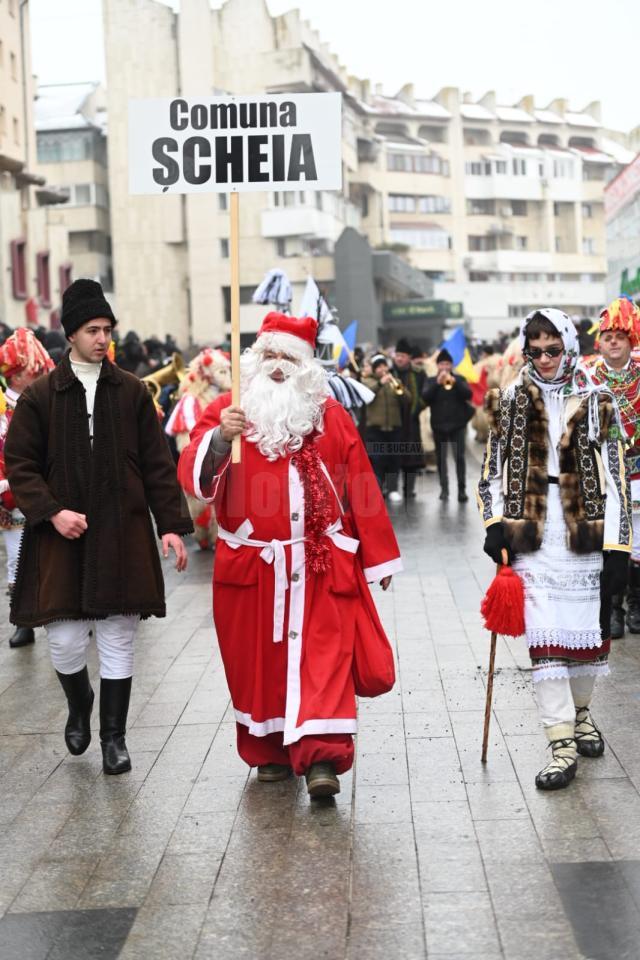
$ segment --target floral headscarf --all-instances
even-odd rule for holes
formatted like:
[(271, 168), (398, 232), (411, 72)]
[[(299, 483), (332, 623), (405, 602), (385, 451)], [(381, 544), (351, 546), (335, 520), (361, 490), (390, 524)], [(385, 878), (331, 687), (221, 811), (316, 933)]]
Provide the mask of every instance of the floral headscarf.
[(577, 332), (574, 324), (569, 316), (557, 308), (543, 307), (530, 312), (524, 319), (520, 329), (519, 338), (521, 348), (524, 354), (527, 341), (527, 327), (534, 317), (540, 315), (546, 318), (554, 327), (564, 346), (564, 352), (554, 380), (547, 380), (540, 376), (531, 359), (525, 356), (526, 363), (516, 381), (509, 389), (514, 390), (516, 385), (521, 385), (525, 374), (541, 391), (548, 409), (550, 422), (554, 435), (559, 431), (557, 438), (559, 440), (564, 420), (564, 400), (570, 396), (577, 396), (588, 401), (589, 440), (600, 442), (599, 394), (604, 394), (612, 400), (615, 411), (617, 409), (612, 393), (607, 387), (595, 384), (585, 368), (580, 362), (580, 356)]

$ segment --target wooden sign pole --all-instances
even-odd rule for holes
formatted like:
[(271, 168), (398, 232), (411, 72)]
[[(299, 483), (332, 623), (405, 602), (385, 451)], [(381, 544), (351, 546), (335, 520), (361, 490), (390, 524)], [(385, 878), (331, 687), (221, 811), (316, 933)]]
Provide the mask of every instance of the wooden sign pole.
[[(239, 195), (236, 191), (230, 194), (230, 295), (231, 317), (231, 361), (232, 383), (232, 404), (237, 407), (240, 403), (240, 295), (239, 272)], [(240, 463), (241, 457), (241, 438), (238, 436), (233, 439), (231, 463)]]

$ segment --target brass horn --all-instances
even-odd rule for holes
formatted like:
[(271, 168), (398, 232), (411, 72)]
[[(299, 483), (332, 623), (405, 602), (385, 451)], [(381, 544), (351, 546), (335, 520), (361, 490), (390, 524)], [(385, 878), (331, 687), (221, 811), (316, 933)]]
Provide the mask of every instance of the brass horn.
[(185, 364), (181, 354), (174, 352), (170, 363), (140, 379), (146, 384), (146, 385), (156, 405), (158, 405), (160, 394), (163, 388), (168, 385), (173, 383), (179, 385), (185, 376)]

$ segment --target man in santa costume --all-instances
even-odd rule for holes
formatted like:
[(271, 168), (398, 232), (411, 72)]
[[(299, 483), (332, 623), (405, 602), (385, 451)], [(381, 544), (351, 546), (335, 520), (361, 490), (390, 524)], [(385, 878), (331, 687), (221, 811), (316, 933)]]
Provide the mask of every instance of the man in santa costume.
[[(0, 414), (0, 526), (7, 556), (7, 578), (9, 594), (13, 593), (15, 583), (20, 547), (25, 521), (25, 517), (16, 504), (7, 479), (4, 458), (4, 444), (19, 395), (39, 377), (53, 369), (54, 364), (50, 356), (31, 330), (27, 328), (18, 328), (0, 347), (0, 371), (6, 380), (7, 388), (4, 394), (4, 409)], [(9, 641), (9, 647), (18, 648), (35, 642), (34, 627), (17, 626)]]
[[(179, 462), (179, 479), (187, 492), (214, 504), (220, 530), (214, 565), (214, 620), (237, 721), (238, 752), (248, 765), (258, 767), (258, 780), (272, 781), (305, 774), (309, 796), (330, 796), (340, 791), (338, 776), (352, 767), (356, 709), (353, 673), (355, 643), (370, 645), (383, 634), (366, 584), (377, 581), (387, 590), (393, 574), (402, 569), (398, 546), (378, 486), (356, 426), (341, 405), (327, 395), (326, 375), (313, 355), (317, 329), (316, 320), (271, 313), (264, 320), (255, 343), (241, 358), (241, 406), (232, 406), (229, 393), (214, 400), (200, 419)], [(230, 464), (230, 441), (241, 436), (241, 464)]]
[[(625, 466), (630, 485), (632, 509), (633, 543), (630, 566), (626, 619), (628, 630), (634, 634), (640, 633), (640, 363), (632, 357), (632, 350), (640, 348), (640, 311), (633, 301), (626, 297), (619, 297), (602, 311), (596, 343), (600, 354), (591, 369), (591, 374), (596, 383), (606, 385), (616, 398), (622, 424), (622, 434), (615, 425), (611, 430), (625, 445)], [(612, 597), (611, 637), (616, 640), (625, 634), (624, 592)]]

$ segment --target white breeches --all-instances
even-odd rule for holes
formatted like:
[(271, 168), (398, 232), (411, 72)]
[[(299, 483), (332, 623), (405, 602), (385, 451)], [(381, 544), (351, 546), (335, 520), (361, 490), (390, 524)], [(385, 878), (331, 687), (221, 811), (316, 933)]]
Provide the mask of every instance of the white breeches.
[(2, 531), (7, 558), (7, 580), (8, 584), (14, 584), (16, 577), (19, 553), (23, 532), (23, 526), (17, 526)]
[(580, 675), (569, 678), (556, 678), (542, 679), (535, 684), (534, 689), (540, 715), (544, 727), (550, 727), (560, 723), (575, 722), (576, 707), (590, 705), (596, 678), (592, 675)]
[(140, 619), (139, 615), (126, 616), (118, 615), (95, 621), (57, 621), (46, 626), (46, 630), (51, 659), (55, 669), (61, 674), (75, 674), (87, 665), (87, 650), (90, 638), (90, 631), (93, 630), (96, 640), (100, 666), (100, 676), (104, 679), (124, 679), (133, 676), (133, 648), (135, 636)]

